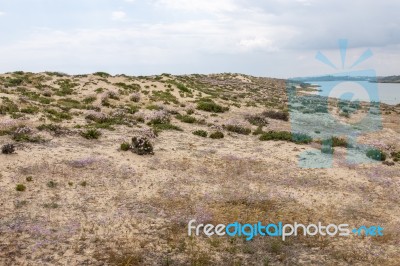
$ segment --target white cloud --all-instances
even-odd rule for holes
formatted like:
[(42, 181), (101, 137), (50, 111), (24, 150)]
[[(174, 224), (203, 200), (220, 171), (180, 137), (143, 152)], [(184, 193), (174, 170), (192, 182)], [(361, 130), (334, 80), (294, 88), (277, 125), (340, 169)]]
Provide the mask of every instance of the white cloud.
[(113, 12), (112, 12), (111, 16), (112, 20), (118, 21), (122, 21), (126, 19), (127, 18), (127, 14), (125, 12), (121, 11), (115, 11)]
[[(19, 32), (15, 39), (5, 38), (0, 47), (3, 69), (7, 71), (16, 64), (20, 66), (29, 65), (51, 69), (54, 64), (64, 64), (66, 70), (79, 71), (80, 65), (117, 67), (135, 64), (145, 67), (150, 65), (148, 72), (166, 71), (175, 67), (191, 73), (195, 69), (201, 69), (205, 72), (212, 68), (218, 71), (229, 71), (236, 67), (242, 67), (237, 70), (262, 71), (266, 69), (265, 64), (272, 62), (269, 70), (294, 75), (307, 69), (320, 69), (314, 65), (314, 52), (329, 50), (337, 54), (337, 39), (348, 37), (351, 48), (360, 48), (371, 47), (377, 57), (385, 58), (381, 68), (394, 72), (398, 71), (398, 65), (400, 37), (400, 20), (396, 19), (400, 5), (398, 0), (375, 1), (301, 0), (178, 0), (150, 0), (144, 1), (124, 0), (114, 1), (112, 7), (99, 5), (99, 10), (93, 13), (93, 20), (102, 19), (104, 13), (109, 19), (93, 25), (102, 25), (94, 28), (90, 23), (80, 25), (47, 21), (47, 26), (56, 28), (33, 32), (29, 35), (17, 28), (11, 28), (10, 32)], [(135, 8), (121, 9), (120, 3), (134, 3)], [(85, 59), (81, 64), (75, 64), (73, 60)], [(360, 28), (369, 30), (360, 32)], [(6, 14), (0, 11), (0, 16)], [(254, 61), (259, 62), (257, 67)]]
[(240, 40), (239, 45), (241, 47), (245, 50), (249, 50), (260, 49), (268, 51), (277, 51), (278, 49), (278, 47), (274, 46), (272, 40), (262, 37), (257, 37), (249, 39), (244, 39)]
[(0, 16), (1, 16), (5, 15), (5, 12), (0, 11)]
[(308, 0), (297, 0), (297, 2), (305, 6), (311, 6), (312, 5), (312, 1)]
[(239, 7), (235, 4), (233, 0), (200, 0), (202, 1), (196, 0), (156, 0), (155, 4), (159, 6), (164, 6), (168, 8), (180, 10), (190, 11), (203, 12), (229, 12), (238, 10)]

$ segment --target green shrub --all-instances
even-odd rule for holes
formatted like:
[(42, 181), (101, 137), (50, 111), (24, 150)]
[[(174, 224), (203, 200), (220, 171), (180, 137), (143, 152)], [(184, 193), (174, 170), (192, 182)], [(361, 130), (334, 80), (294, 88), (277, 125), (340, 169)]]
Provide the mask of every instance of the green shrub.
[(289, 114), (288, 112), (278, 111), (266, 111), (262, 113), (263, 116), (268, 117), (272, 119), (287, 121), (289, 121)]
[(47, 98), (39, 96), (41, 95), (33, 91), (30, 91), (25, 88), (17, 88), (17, 91), (21, 93), (21, 95), (28, 97), (30, 100), (38, 102), (44, 104), (50, 104), (52, 100), (52, 99)]
[(33, 177), (32, 176), (28, 176), (27, 178), (26, 176), (26, 181), (28, 182), (32, 182), (33, 181)]
[(98, 76), (103, 78), (107, 78), (111, 76), (111, 75), (105, 72), (96, 72), (94, 73), (93, 74), (93, 75)]
[(220, 131), (216, 131), (216, 132), (211, 133), (209, 137), (213, 139), (220, 139), (224, 138), (224, 134)]
[(128, 104), (130, 105), (125, 105), (125, 108), (129, 114), (133, 114), (137, 113), (140, 109), (140, 107), (136, 105)]
[(123, 151), (128, 151), (131, 147), (129, 143), (124, 142), (124, 144), (123, 142), (120, 146), (120, 149)]
[(73, 88), (79, 85), (80, 84), (74, 83), (69, 79), (61, 79), (56, 82), (60, 87), (60, 88), (56, 93), (57, 96), (61, 96), (70, 95), (74, 93), (74, 92)]
[(83, 101), (85, 104), (89, 104), (94, 102), (94, 100), (95, 102), (97, 98), (94, 96), (89, 96), (85, 98), (84, 97)]
[(69, 75), (61, 72), (51, 72), (47, 71), (44, 73), (50, 76), (63, 77), (67, 76)]
[(312, 142), (314, 140), (309, 135), (300, 133), (293, 133), (292, 136), (292, 140), (294, 143), (303, 144), (307, 144)]
[(392, 152), (391, 155), (393, 159), (393, 161), (397, 162), (400, 161), (400, 151), (396, 152)]
[(258, 126), (257, 128), (253, 133), (253, 135), (260, 135), (266, 132), (263, 131), (263, 126)]
[(94, 91), (97, 93), (101, 93), (104, 92), (105, 89), (103, 88), (98, 88)]
[(249, 115), (245, 117), (252, 125), (260, 126), (264, 126), (268, 125), (268, 121), (267, 120), (262, 114), (257, 114), (259, 115)]
[(151, 104), (151, 105), (146, 106), (146, 109), (151, 110), (161, 110), (164, 108), (158, 105)]
[(153, 146), (150, 141), (150, 140), (145, 137), (141, 136), (137, 137), (133, 137), (132, 140), (132, 144), (131, 149), (132, 147), (132, 152), (137, 153), (135, 154), (141, 155), (154, 154), (153, 150)]
[(47, 113), (46, 117), (52, 121), (57, 122), (61, 122), (64, 120), (71, 120), (72, 118), (71, 114), (70, 114), (66, 112), (59, 112), (53, 109), (46, 109), (45, 112)]
[(38, 107), (34, 106), (31, 106), (21, 109), (22, 114), (23, 113), (30, 114), (34, 114), (38, 113), (39, 109)]
[(209, 112), (218, 113), (222, 113), (229, 110), (229, 108), (228, 107), (224, 107), (220, 105), (219, 105), (211, 100), (209, 101), (201, 101), (197, 103), (197, 109)]
[(309, 136), (305, 134), (297, 133), (293, 133), (286, 131), (270, 131), (262, 134), (259, 139), (263, 141), (275, 140), (273, 141), (279, 140), (293, 142), (299, 144), (306, 144), (312, 142), (312, 138)]
[(81, 136), (82, 136), (87, 139), (97, 139), (101, 136), (101, 132), (96, 129), (88, 129), (85, 131), (81, 132)]
[(169, 92), (165, 91), (152, 91), (152, 97), (151, 95), (150, 100), (157, 102), (155, 101), (171, 102), (177, 104), (179, 103), (177, 98)]
[(194, 123), (196, 122), (196, 118), (192, 116), (188, 115), (180, 115), (180, 114), (176, 116), (176, 118), (185, 123)]
[(184, 131), (179, 127), (169, 123), (161, 123), (159, 124), (153, 124), (152, 127), (156, 133), (161, 132), (159, 131), (169, 130)]
[(182, 92), (191, 93), (191, 92), (184, 84), (180, 83), (176, 83), (177, 88)]
[(54, 133), (55, 135), (59, 135), (62, 134), (63, 130), (64, 129), (60, 126), (55, 124), (43, 124), (37, 127), (37, 129), (41, 131), (48, 131)]
[(21, 142), (30, 142), (35, 143), (44, 142), (44, 141), (40, 136), (36, 136), (32, 135), (32, 130), (28, 127), (18, 127), (12, 134), (12, 138), (14, 141)]
[(197, 130), (193, 132), (193, 134), (198, 136), (206, 138), (208, 134), (208, 132), (203, 130)]
[(3, 155), (4, 154), (11, 154), (15, 152), (15, 146), (12, 144), (6, 144), (4, 145), (3, 145), (1, 149)]
[(334, 152), (334, 148), (330, 146), (322, 146), (321, 151), (322, 153), (327, 154), (333, 154)]
[(17, 105), (11, 101), (7, 99), (7, 100), (4, 99), (2, 104), (0, 106), (0, 114), (4, 114), (2, 115), (8, 114), (6, 113), (12, 114), (16, 112), (19, 112), (19, 109)]
[(379, 161), (385, 161), (386, 159), (386, 155), (383, 151), (376, 149), (369, 149), (368, 151), (367, 149), (366, 155), (368, 158)]
[(229, 131), (232, 132), (239, 133), (237, 134), (249, 135), (251, 133), (251, 129), (240, 125), (236, 125), (230, 124), (232, 125), (225, 125), (224, 128)]
[(114, 85), (119, 87), (123, 89), (123, 90), (127, 92), (126, 93), (138, 91), (141, 89), (140, 85), (136, 84), (128, 84), (121, 82), (117, 82), (119, 83), (115, 83)]
[(56, 182), (51, 180), (51, 182), (50, 180), (47, 184), (47, 187), (52, 188), (53, 188), (57, 187), (57, 183)]
[(53, 202), (51, 203), (47, 203), (43, 204), (43, 207), (46, 208), (51, 209), (55, 209), (59, 207), (59, 205), (57, 203)]
[(167, 85), (169, 86), (167, 87), (171, 88), (171, 84), (174, 85), (177, 87), (180, 92), (185, 93), (190, 93), (191, 95), (191, 90), (186, 87), (185, 85), (174, 80), (169, 80), (168, 83), (171, 83)]
[(16, 186), (16, 190), (20, 192), (22, 192), (26, 190), (26, 186), (22, 184), (17, 184)]
[(87, 109), (87, 105), (83, 104), (79, 101), (69, 98), (64, 98), (57, 101), (58, 105), (64, 107), (61, 109), (68, 109), (68, 110), (73, 108), (76, 109)]
[(264, 133), (258, 138), (262, 141), (276, 140), (291, 141), (292, 139), (292, 135), (290, 132), (286, 131), (269, 131)]
[(333, 137), (332, 140), (332, 146), (335, 147), (348, 147), (349, 145), (346, 139), (337, 137)]

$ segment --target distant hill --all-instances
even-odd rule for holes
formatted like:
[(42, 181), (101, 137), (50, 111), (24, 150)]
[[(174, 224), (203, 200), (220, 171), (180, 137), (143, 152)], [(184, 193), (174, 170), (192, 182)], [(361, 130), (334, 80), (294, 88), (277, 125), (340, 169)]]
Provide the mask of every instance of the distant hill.
[(342, 76), (327, 75), (323, 76), (309, 77), (304, 77), (294, 78), (292, 79), (301, 82), (310, 82), (329, 81), (365, 81), (383, 83), (400, 83), (400, 75), (394, 76), (379, 77), (359, 76)]
[(304, 77), (293, 78), (293, 80), (305, 82), (304, 81), (310, 82), (327, 81), (369, 81), (373, 82), (376, 81), (376, 78), (372, 77), (364, 76), (338, 76), (330, 75), (326, 75), (324, 76)]
[(396, 75), (398, 76), (392, 76), (382, 77), (378, 77), (378, 82), (381, 83), (400, 83), (400, 75)]

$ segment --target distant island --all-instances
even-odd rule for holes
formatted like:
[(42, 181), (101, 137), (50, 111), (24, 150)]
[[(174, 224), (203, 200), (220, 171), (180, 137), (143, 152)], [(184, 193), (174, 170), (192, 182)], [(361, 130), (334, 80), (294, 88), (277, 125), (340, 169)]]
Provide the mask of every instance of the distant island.
[(326, 76), (305, 77), (299, 77), (291, 79), (300, 82), (312, 82), (331, 81), (365, 81), (381, 83), (400, 83), (400, 75), (380, 77), (360, 76), (342, 76), (328, 75), (324, 75)]
[(396, 75), (396, 76), (378, 77), (377, 81), (379, 82), (377, 83), (400, 83), (400, 75)]

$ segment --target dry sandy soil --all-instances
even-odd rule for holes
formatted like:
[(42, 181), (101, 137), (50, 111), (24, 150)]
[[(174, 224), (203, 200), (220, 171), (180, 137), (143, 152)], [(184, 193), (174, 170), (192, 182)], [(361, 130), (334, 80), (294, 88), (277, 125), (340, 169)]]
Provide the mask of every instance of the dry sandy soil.
[[(324, 169), (305, 169), (299, 167), (299, 156), (306, 151), (320, 149), (320, 140), (314, 138), (309, 144), (290, 141), (261, 141), (259, 137), (269, 131), (291, 131), (290, 122), (262, 112), (273, 110), (285, 114), (287, 110), (285, 81), (234, 74), (173, 76), (167, 74), (149, 77), (109, 76), (105, 72), (71, 77), (60, 73), (28, 73), (16, 72), (0, 75), (0, 145), (13, 144), (16, 152), (9, 154), (0, 154), (0, 265), (400, 265), (400, 162), (400, 106), (381, 106), (384, 129), (360, 137), (360, 141), (381, 150), (386, 156), (385, 162), (377, 161), (353, 165), (345, 161), (347, 147), (335, 147), (333, 167)], [(350, 236), (346, 237), (312, 236), (289, 237), (286, 241), (273, 237), (256, 237), (250, 242), (241, 237), (188, 237), (187, 224), (190, 219), (213, 224), (236, 222), (253, 223), (260, 221), (292, 223), (347, 223), (354, 227), (378, 225), (384, 227), (384, 235), (378, 237)], [(119, 149), (122, 142), (130, 143), (133, 136), (146, 136), (154, 147), (154, 155), (142, 155)], [(194, 135), (194, 130), (203, 130), (210, 134), (220, 130), (225, 138), (216, 139)]]

